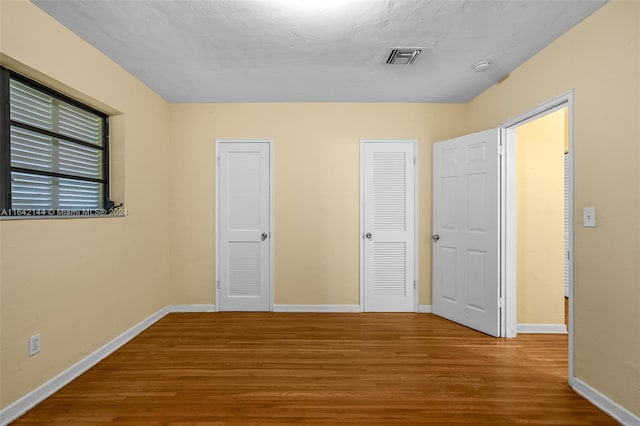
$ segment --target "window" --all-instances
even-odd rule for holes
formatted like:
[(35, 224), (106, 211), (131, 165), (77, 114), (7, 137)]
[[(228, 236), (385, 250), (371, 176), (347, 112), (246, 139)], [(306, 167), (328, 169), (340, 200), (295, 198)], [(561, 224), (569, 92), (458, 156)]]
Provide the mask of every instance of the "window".
[(0, 210), (4, 216), (35, 215), (85, 215), (98, 214), (111, 208), (112, 204), (108, 197), (108, 117), (102, 113), (4, 68), (0, 68), (1, 83), (0, 92)]

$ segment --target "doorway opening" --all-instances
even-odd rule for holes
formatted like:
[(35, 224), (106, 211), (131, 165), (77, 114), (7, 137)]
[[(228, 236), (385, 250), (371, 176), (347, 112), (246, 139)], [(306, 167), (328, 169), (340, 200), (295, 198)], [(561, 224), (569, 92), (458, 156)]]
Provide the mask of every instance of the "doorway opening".
[(566, 131), (567, 107), (563, 106), (516, 128), (516, 175), (517, 197), (516, 204), (517, 226), (517, 333), (567, 333), (567, 328), (564, 319), (565, 278), (568, 274), (566, 247), (568, 234), (565, 230), (565, 156), (568, 151), (568, 136)]
[(573, 378), (573, 283), (574, 279), (573, 242), (574, 229), (573, 192), (573, 92), (568, 92), (501, 125), (505, 153), (502, 159), (502, 229), (501, 260), (503, 293), (505, 297), (505, 308), (503, 337), (516, 337), (517, 333), (565, 333), (569, 333), (569, 384)]

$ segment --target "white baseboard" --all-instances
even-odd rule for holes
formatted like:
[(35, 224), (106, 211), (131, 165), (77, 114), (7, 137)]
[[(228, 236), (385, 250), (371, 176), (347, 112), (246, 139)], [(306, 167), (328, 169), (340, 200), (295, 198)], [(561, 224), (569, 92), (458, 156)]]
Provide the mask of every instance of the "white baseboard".
[(526, 334), (568, 334), (567, 328), (565, 324), (522, 324), (518, 323), (516, 329), (517, 333)]
[(418, 305), (418, 309), (417, 312), (420, 313), (432, 313), (432, 305)]
[(281, 304), (279, 305), (273, 305), (273, 312), (300, 312), (317, 313), (321, 312), (342, 313), (358, 313), (362, 311), (360, 305), (295, 305)]
[(0, 411), (0, 424), (4, 426), (15, 420), (29, 410), (85, 372), (153, 324), (169, 313), (169, 307), (164, 307), (158, 311), (134, 326), (84, 358), (75, 364), (27, 394), (6, 407)]
[(640, 426), (640, 417), (634, 414), (620, 405), (616, 403), (609, 398), (580, 379), (574, 377), (572, 381), (572, 386), (574, 390), (597, 407), (605, 412), (624, 425), (631, 426)]
[[(170, 312), (215, 312), (215, 305), (169, 305), (134, 326), (61, 373), (0, 411), (0, 425), (5, 426), (19, 417), (95, 365)], [(634, 426), (640, 426), (640, 418), (579, 379), (573, 377), (572, 384), (573, 389), (592, 403), (625, 425)], [(274, 305), (273, 312), (361, 312), (360, 305)], [(518, 333), (566, 333), (566, 326), (559, 324), (518, 324)], [(431, 305), (418, 305), (418, 313), (432, 313)]]
[(217, 312), (216, 304), (177, 304), (175, 305), (169, 305), (169, 311), (172, 313), (201, 312)]

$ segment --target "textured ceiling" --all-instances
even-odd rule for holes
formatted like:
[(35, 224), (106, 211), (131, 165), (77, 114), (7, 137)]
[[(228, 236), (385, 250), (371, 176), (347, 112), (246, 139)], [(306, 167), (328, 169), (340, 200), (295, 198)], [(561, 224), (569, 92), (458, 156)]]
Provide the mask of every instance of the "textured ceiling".
[[(468, 102), (604, 4), (604, 0), (502, 0), (498, 1), (418, 0), (240, 0), (199, 1), (135, 0), (34, 0), (35, 4), (144, 82), (167, 100), (173, 102), (306, 102), (325, 101), (348, 102)], [(385, 65), (390, 47), (426, 47), (414, 65)], [(494, 65), (487, 71), (478, 74), (470, 67), (479, 60), (490, 60)]]

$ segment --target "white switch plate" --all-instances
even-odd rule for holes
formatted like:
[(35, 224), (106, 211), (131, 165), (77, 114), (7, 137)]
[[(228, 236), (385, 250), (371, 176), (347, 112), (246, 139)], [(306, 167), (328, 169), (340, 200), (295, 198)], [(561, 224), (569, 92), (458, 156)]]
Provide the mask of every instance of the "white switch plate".
[(584, 227), (596, 227), (596, 215), (595, 208), (593, 207), (584, 207), (583, 211), (584, 217)]
[(32, 356), (40, 352), (40, 334), (36, 334), (36, 335), (30, 337), (29, 340), (29, 356)]

